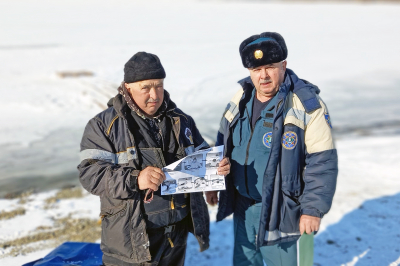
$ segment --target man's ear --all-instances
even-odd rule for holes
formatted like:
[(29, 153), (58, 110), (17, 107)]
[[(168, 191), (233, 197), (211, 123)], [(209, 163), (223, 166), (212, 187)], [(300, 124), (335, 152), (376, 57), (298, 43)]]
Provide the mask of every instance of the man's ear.
[(128, 83), (124, 83), (124, 85), (128, 92), (130, 93), (130, 86), (129, 88)]
[(287, 61), (285, 60), (282, 65), (283, 66), (283, 70), (286, 71)]

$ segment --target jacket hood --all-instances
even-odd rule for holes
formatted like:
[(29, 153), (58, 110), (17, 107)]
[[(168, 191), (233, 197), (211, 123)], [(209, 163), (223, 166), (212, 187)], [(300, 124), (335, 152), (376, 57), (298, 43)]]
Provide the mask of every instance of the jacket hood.
[(303, 88), (307, 88), (317, 94), (321, 93), (320, 92), (320, 89), (315, 85), (311, 83), (306, 80), (298, 78), (298, 77), (291, 69), (287, 69), (285, 75), (286, 75), (284, 83), (288, 82), (289, 80), (290, 79), (294, 94), (295, 93)]
[[(118, 89), (119, 94), (109, 100), (107, 104), (108, 107), (113, 107), (116, 111), (120, 117), (125, 117), (127, 112), (133, 111), (137, 113), (139, 117), (144, 118), (142, 119), (150, 118), (145, 115), (137, 106), (126, 91), (125, 87), (122, 83)], [(170, 99), (170, 95), (168, 91), (164, 90), (164, 98), (163, 103), (157, 112), (157, 115), (152, 118), (156, 118), (166, 113), (172, 111), (176, 108), (176, 104)]]

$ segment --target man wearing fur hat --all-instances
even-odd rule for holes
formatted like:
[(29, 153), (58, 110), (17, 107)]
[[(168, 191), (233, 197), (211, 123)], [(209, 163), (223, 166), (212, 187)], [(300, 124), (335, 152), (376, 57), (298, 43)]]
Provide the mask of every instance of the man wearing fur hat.
[[(200, 250), (204, 252), (209, 246), (209, 215), (202, 193), (180, 194), (162, 196), (159, 188), (165, 177), (162, 168), (200, 149), (209, 147), (200, 134), (192, 118), (183, 112), (172, 102), (168, 93), (164, 88), (165, 71), (158, 57), (154, 54), (138, 52), (124, 66), (124, 81), (118, 89), (119, 94), (108, 102), (109, 108), (97, 115), (87, 123), (81, 143), (81, 162), (78, 166), (80, 181), (84, 188), (93, 194), (100, 196), (102, 225), (101, 247), (104, 265), (132, 266), (137, 265), (184, 265), (186, 244), (188, 232), (193, 232), (200, 245)], [(218, 170), (221, 175), (229, 174), (229, 163), (225, 158)]]
[[(263, 265), (263, 260), (270, 266), (282, 265), (286, 266), (297, 265), (297, 241), (303, 233), (311, 234), (318, 231), (321, 219), (330, 209), (335, 189), (338, 170), (337, 161), (337, 154), (331, 135), (331, 124), (327, 107), (319, 96), (320, 90), (314, 85), (297, 77), (293, 71), (286, 68), (287, 49), (284, 39), (279, 33), (267, 32), (258, 35), (253, 35), (242, 42), (239, 49), (243, 65), (250, 72), (250, 76), (239, 81), (240, 88), (228, 105), (222, 118), (216, 145), (225, 145), (225, 156), (230, 157), (231, 167), (230, 175), (226, 176), (226, 190), (220, 192), (217, 222), (233, 213), (234, 223), (234, 265)], [(218, 203), (217, 192), (206, 192), (207, 202), (211, 204)]]

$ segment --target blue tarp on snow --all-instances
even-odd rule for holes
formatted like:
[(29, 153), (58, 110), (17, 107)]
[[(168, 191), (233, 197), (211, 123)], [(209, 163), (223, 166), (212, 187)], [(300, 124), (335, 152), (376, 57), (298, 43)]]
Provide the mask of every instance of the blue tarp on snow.
[(70, 266), (74, 265), (85, 266), (97, 266), (102, 265), (102, 253), (100, 249), (100, 245), (95, 243), (73, 242), (66, 242), (59, 246), (43, 258), (23, 265), (21, 266)]

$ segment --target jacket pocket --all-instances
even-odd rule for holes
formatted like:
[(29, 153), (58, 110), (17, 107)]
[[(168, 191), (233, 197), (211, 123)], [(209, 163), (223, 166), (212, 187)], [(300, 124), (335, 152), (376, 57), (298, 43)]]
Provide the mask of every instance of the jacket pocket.
[(125, 202), (120, 205), (114, 207), (106, 208), (102, 209), (100, 213), (101, 218), (105, 218), (106, 217), (108, 218), (118, 214), (123, 215), (124, 215), (125, 212), (127, 207), (127, 203)]
[(299, 231), (300, 207), (299, 197), (301, 192), (301, 188), (300, 179), (297, 175), (288, 175), (283, 178), (282, 183), (282, 189), (281, 191), (282, 195), (281, 218), (279, 229), (285, 233), (291, 233)]
[(300, 204), (297, 198), (292, 197), (284, 192), (283, 190), (282, 192), (283, 200), (282, 204), (281, 213), (281, 219), (279, 229), (281, 232), (288, 233), (293, 233), (299, 231), (300, 208)]
[(131, 240), (129, 235), (129, 231), (125, 230), (126, 227), (129, 226), (129, 219), (127, 214), (128, 202), (124, 202), (123, 204), (113, 207), (105, 209), (102, 209), (101, 214), (102, 219), (101, 248), (103, 252), (107, 253), (121, 256), (129, 258), (129, 257), (132, 252), (131, 248), (127, 248), (131, 246)]

